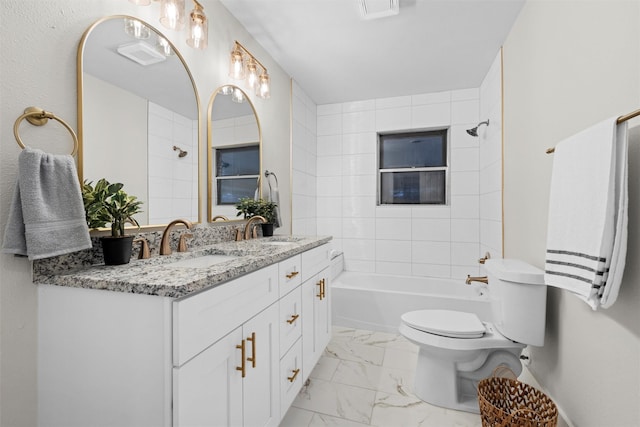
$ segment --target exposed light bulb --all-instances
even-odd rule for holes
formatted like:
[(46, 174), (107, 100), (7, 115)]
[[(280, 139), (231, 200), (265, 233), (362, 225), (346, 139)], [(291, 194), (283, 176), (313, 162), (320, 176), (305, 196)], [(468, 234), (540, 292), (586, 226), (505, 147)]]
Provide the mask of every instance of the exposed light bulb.
[(237, 102), (235, 103), (240, 103), (244, 102), (245, 97), (243, 92), (239, 88), (235, 88), (232, 95), (232, 101)]
[(266, 99), (270, 98), (270, 78), (268, 74), (265, 70), (259, 77), (258, 85), (256, 90), (256, 94), (259, 98)]
[(140, 21), (136, 19), (130, 18), (124, 18), (124, 27), (125, 33), (137, 39), (148, 39), (151, 33), (150, 28), (145, 25)]
[(202, 6), (198, 2), (194, 0), (195, 6), (190, 14), (189, 27), (189, 36), (186, 43), (191, 47), (200, 49), (204, 49), (207, 47), (208, 35), (208, 28), (207, 19)]
[(166, 56), (172, 56), (174, 53), (169, 42), (164, 38), (162, 37), (158, 37), (158, 41), (156, 47), (157, 50)]
[(174, 30), (180, 30), (183, 28), (184, 24), (185, 0), (161, 0), (160, 13), (160, 23), (167, 28)]
[(251, 57), (247, 64), (247, 83), (249, 87), (253, 90), (255, 90), (259, 80), (258, 70), (257, 67), (257, 63), (255, 59)]
[(243, 79), (245, 74), (244, 67), (244, 61), (243, 56), (241, 51), (236, 47), (231, 54), (231, 58), (229, 76), (235, 79)]

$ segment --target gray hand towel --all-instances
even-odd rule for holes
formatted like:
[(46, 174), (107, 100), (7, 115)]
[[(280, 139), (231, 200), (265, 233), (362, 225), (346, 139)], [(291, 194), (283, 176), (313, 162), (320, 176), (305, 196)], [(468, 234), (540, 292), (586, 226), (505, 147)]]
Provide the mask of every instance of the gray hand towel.
[(26, 147), (19, 155), (19, 163), (18, 178), (6, 226), (2, 252), (28, 256), (30, 260), (45, 258), (90, 248), (92, 246), (86, 221), (82, 197), (74, 160), (71, 155), (54, 155)]

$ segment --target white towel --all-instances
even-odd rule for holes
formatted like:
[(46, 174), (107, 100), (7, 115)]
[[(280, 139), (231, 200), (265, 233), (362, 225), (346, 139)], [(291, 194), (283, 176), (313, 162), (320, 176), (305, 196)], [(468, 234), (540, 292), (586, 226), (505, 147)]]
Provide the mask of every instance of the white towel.
[(559, 143), (555, 150), (551, 185), (545, 271), (545, 283), (566, 289), (574, 293), (595, 310), (599, 307), (608, 307), (615, 302), (621, 281), (626, 257), (627, 223), (627, 124), (616, 125), (617, 118), (613, 117), (595, 125)]
[(82, 197), (74, 160), (71, 155), (54, 155), (26, 147), (20, 154), (18, 160), (18, 177), (5, 231), (2, 252), (26, 256), (31, 260), (45, 258), (90, 248), (92, 247), (85, 215)]

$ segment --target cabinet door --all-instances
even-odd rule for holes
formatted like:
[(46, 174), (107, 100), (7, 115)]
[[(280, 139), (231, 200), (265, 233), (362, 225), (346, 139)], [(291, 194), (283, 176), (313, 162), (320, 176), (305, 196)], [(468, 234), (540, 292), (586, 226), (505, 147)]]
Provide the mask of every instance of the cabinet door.
[(242, 377), (236, 367), (240, 366), (240, 351), (236, 346), (240, 345), (243, 338), (242, 333), (242, 328), (238, 328), (230, 333), (179, 368), (173, 368), (173, 412), (174, 426), (178, 427), (197, 426), (242, 426)]
[(246, 343), (246, 357), (245, 362), (246, 374), (243, 380), (244, 426), (249, 427), (278, 426), (280, 419), (279, 367), (279, 309), (278, 304), (273, 304), (243, 325), (243, 338)]
[(330, 268), (326, 268), (316, 276), (303, 283), (302, 288), (303, 354), (303, 371), (304, 379), (306, 380), (322, 354), (331, 337), (331, 326), (329, 288), (330, 272)]

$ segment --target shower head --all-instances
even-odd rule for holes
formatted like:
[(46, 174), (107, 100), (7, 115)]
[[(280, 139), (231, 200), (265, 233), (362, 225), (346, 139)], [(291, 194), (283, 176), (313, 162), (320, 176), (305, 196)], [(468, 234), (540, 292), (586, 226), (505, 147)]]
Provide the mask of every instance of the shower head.
[(180, 148), (176, 146), (173, 146), (173, 150), (179, 152), (178, 155), (179, 158), (181, 158), (185, 157), (188, 153), (187, 151), (183, 150)]
[(485, 120), (487, 121), (480, 122), (476, 127), (466, 130), (466, 132), (470, 135), (474, 137), (478, 137), (478, 135), (477, 131), (479, 126), (484, 125), (489, 125), (489, 120)]

